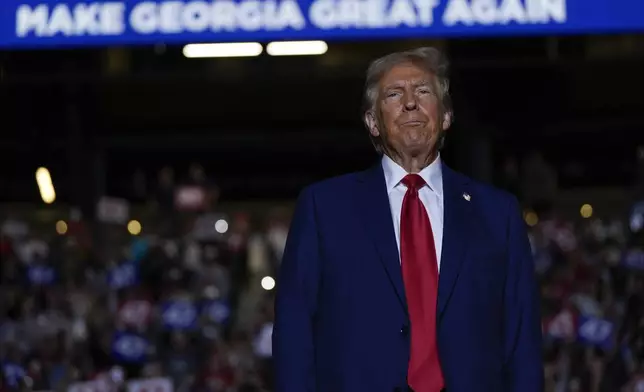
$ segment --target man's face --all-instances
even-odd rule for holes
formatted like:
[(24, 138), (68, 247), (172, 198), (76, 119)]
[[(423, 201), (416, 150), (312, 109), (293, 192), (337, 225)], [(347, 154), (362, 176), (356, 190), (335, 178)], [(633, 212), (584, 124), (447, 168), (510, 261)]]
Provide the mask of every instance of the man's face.
[(436, 89), (435, 76), (412, 63), (403, 63), (394, 67), (384, 75), (380, 82), (378, 100), (370, 129), (371, 134), (376, 137), (380, 137), (383, 141), (385, 152), (412, 157), (427, 155), (433, 152), (440, 138), (440, 132), (450, 124), (441, 118), (440, 102)]

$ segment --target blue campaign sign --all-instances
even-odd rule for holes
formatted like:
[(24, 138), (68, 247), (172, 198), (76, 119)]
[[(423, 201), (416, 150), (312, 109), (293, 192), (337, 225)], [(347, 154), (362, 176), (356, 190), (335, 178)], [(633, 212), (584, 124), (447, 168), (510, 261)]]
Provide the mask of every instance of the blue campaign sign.
[(205, 314), (208, 319), (216, 323), (225, 324), (228, 320), (230, 316), (230, 308), (228, 302), (224, 300), (212, 300), (210, 301), (205, 301), (202, 305), (202, 313)]
[(138, 334), (126, 332), (115, 332), (112, 342), (112, 355), (118, 362), (137, 363), (145, 361), (149, 346), (148, 340)]
[(625, 252), (623, 259), (622, 258), (623, 265), (629, 268), (640, 270), (644, 270), (644, 252), (640, 250), (633, 250)]
[(108, 271), (107, 278), (108, 284), (110, 288), (117, 290), (125, 288), (130, 287), (136, 284), (138, 280), (138, 274), (137, 267), (134, 263), (130, 262), (126, 262), (113, 267)]
[(2, 371), (7, 384), (14, 388), (18, 388), (21, 380), (25, 377), (26, 373), (25, 369), (21, 365), (14, 363), (10, 362), (6, 362), (2, 364)]
[(114, 1), (1, 0), (0, 5), (0, 47), (17, 47), (89, 46), (167, 43), (286, 40), (309, 39), (370, 39), (403, 37), (508, 35), (527, 34), (597, 33), (621, 31), (644, 31), (644, 1), (640, 0), (281, 0), (175, 0), (158, 1), (130, 0)]
[(167, 301), (162, 304), (162, 312), (161, 316), (165, 329), (180, 330), (191, 329), (196, 327), (198, 319), (198, 311), (196, 306), (192, 301), (186, 300), (170, 300), (172, 301)]
[(56, 276), (55, 270), (51, 266), (41, 265), (34, 265), (29, 267), (27, 272), (30, 283), (34, 285), (49, 285), (55, 282)]
[(577, 336), (580, 342), (605, 349), (609, 349), (613, 346), (614, 328), (614, 324), (607, 320), (595, 317), (585, 316), (580, 316)]

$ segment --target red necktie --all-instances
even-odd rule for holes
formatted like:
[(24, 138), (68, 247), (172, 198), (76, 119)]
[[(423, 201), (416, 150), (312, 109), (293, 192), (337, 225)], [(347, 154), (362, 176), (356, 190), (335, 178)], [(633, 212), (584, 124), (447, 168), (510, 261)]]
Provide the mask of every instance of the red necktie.
[(417, 174), (409, 174), (401, 181), (407, 188), (402, 204), (400, 235), (401, 264), (411, 325), (411, 355), (408, 367), (408, 384), (414, 392), (438, 392), (444, 387), (444, 381), (439, 361), (436, 334), (436, 316), (438, 277), (437, 259), (432, 229), (427, 212), (419, 197), (418, 191), (425, 185), (425, 181)]

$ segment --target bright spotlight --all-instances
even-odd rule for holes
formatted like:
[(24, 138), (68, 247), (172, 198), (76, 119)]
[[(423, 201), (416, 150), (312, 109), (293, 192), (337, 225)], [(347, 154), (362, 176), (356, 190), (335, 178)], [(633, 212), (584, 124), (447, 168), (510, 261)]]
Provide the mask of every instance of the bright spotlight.
[(60, 220), (56, 222), (56, 230), (59, 235), (63, 235), (67, 233), (68, 229), (68, 226), (66, 222), (62, 220)]
[(142, 226), (141, 223), (136, 220), (131, 220), (127, 225), (127, 229), (130, 234), (135, 236), (140, 234), (142, 230)]
[(538, 215), (533, 211), (528, 211), (524, 213), (524, 219), (527, 225), (531, 227), (535, 226), (539, 221)]
[(229, 226), (226, 220), (222, 219), (220, 219), (215, 222), (215, 229), (218, 233), (223, 234), (227, 232), (229, 227)]
[(265, 276), (261, 281), (261, 285), (263, 289), (268, 291), (272, 290), (275, 286), (275, 281), (272, 277), (268, 276)]
[(588, 218), (592, 217), (593, 213), (593, 207), (589, 204), (585, 204), (581, 206), (580, 211), (580, 215), (584, 218)]
[(40, 194), (42, 199), (44, 203), (49, 204), (53, 203), (56, 199), (56, 195), (52, 180), (50, 173), (48, 169), (44, 167), (39, 167), (36, 172), (36, 179)]

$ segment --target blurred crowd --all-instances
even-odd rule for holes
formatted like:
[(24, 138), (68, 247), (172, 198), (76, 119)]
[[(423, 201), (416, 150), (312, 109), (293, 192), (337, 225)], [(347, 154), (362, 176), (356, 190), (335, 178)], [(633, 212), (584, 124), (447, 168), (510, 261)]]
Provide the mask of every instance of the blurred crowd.
[(644, 243), (638, 233), (641, 227), (631, 227), (626, 219), (587, 219), (576, 224), (559, 219), (545, 207), (539, 224), (535, 222), (536, 214), (527, 218), (534, 224), (529, 233), (541, 286), (546, 386), (546, 392), (644, 392), (644, 264), (640, 248)]
[[(133, 216), (127, 200), (103, 198), (99, 203), (95, 220), (84, 219), (77, 210), (69, 210), (64, 220), (43, 225), (22, 216), (7, 214), (1, 222), (0, 253), (0, 360), (2, 365), (0, 391), (184, 391), (231, 392), (270, 390), (271, 374), (272, 292), (288, 229), (288, 214), (277, 210), (257, 218), (243, 211), (225, 215), (218, 210), (218, 190), (195, 165), (186, 181), (176, 183), (171, 169), (161, 171), (155, 192), (139, 192), (150, 209), (145, 219)], [(542, 293), (546, 392), (644, 392), (644, 205), (636, 205), (630, 217), (595, 217), (590, 213), (575, 222), (562, 219), (545, 201), (554, 190), (541, 188), (542, 196), (527, 201), (526, 219)], [(533, 171), (553, 182), (546, 170)], [(520, 193), (537, 193), (524, 187)]]
[(0, 391), (173, 391), (263, 391), (271, 384), (272, 289), (275, 284), (273, 277), (284, 246), (288, 220), (278, 212), (256, 221), (243, 212), (227, 214), (217, 212), (217, 186), (205, 180), (202, 168), (193, 167), (189, 181), (175, 183), (170, 168), (159, 174), (159, 186), (149, 202), (146, 217), (134, 219), (129, 203), (122, 199), (104, 198), (99, 203), (95, 220), (84, 219), (78, 210), (70, 210), (63, 219), (43, 225), (35, 220), (9, 213), (1, 222), (0, 263), (0, 362), (2, 366)]

